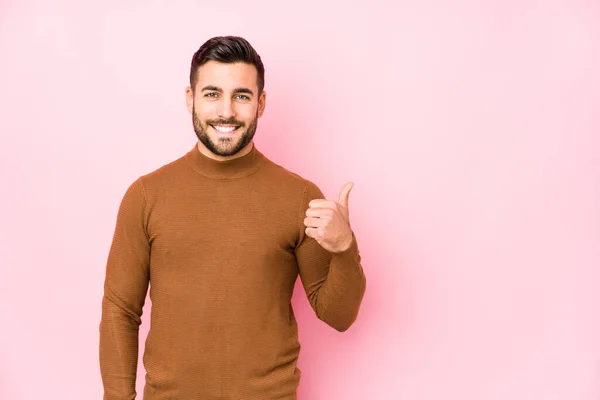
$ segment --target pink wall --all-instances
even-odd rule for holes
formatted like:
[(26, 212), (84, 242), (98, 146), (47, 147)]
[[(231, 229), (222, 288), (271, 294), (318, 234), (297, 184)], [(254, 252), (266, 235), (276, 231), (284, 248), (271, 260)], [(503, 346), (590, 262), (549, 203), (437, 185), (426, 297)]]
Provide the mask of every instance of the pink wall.
[(0, 5), (0, 399), (100, 399), (102, 391), (98, 365), (98, 327), (105, 264), (119, 202), (131, 180), (184, 154), (195, 140), (183, 99), (191, 55), (204, 40), (223, 33), (247, 36), (263, 57), (267, 70), (268, 105), (257, 134), (257, 146), (272, 159), (318, 183), (331, 199), (348, 179), (356, 183), (350, 198), (351, 220), (360, 243), (369, 286), (357, 324), (341, 335), (317, 321), (300, 291), (295, 298), (303, 350), (300, 363), (304, 373), (300, 391), (302, 400), (455, 400), (596, 400), (600, 398), (600, 162), (600, 7), (597, 1), (378, 1), (330, 2), (313, 0), (293, 4), (277, 1), (130, 1), (4, 0)]

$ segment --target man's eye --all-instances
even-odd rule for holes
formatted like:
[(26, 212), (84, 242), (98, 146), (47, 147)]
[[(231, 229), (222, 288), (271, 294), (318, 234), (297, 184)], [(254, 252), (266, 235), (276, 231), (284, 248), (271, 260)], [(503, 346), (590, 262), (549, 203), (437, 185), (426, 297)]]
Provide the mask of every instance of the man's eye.
[(249, 100), (249, 97), (245, 95), (238, 95), (237, 97), (242, 100)]
[(206, 97), (213, 97), (211, 98), (217, 97), (217, 94), (213, 92), (208, 92), (210, 93), (206, 93), (205, 96)]

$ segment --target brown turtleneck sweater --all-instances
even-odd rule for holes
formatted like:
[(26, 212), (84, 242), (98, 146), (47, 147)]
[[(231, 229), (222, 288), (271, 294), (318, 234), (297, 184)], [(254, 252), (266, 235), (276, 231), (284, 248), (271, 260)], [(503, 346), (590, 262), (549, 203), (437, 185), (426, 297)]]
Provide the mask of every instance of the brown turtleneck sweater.
[(249, 154), (231, 161), (219, 162), (203, 156), (195, 146), (185, 156), (135, 181), (127, 190), (120, 206), (107, 264), (100, 328), (100, 366), (106, 400), (134, 399), (138, 351), (138, 329), (148, 286), (152, 303), (150, 327), (143, 359), (147, 371), (144, 400), (248, 400), (295, 399), (300, 373), (296, 365), (300, 349), (296, 323), (290, 302), (295, 281), (299, 275), (311, 305), (320, 319), (339, 331), (345, 331), (356, 318), (365, 289), (365, 280), (355, 237), (350, 249), (342, 253), (331, 254), (304, 233), (303, 219), (310, 200), (324, 197), (317, 186), (269, 160), (254, 147)]

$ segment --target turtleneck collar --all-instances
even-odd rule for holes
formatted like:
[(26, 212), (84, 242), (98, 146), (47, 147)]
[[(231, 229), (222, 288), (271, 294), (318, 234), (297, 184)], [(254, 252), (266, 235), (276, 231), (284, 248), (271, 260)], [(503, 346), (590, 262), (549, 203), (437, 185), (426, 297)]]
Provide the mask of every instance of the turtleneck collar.
[(196, 142), (192, 149), (184, 156), (186, 160), (195, 171), (204, 176), (212, 179), (225, 180), (238, 179), (252, 174), (258, 170), (263, 164), (265, 158), (263, 154), (258, 151), (254, 143), (250, 152), (244, 156), (225, 161), (218, 161), (210, 158), (201, 153)]

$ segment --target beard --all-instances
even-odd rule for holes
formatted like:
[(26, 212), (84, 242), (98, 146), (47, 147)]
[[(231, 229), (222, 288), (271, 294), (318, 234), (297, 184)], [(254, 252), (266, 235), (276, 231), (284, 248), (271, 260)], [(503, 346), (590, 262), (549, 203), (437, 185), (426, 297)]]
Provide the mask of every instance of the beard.
[[(200, 121), (195, 112), (195, 107), (193, 106), (192, 118), (194, 130), (199, 140), (203, 143), (206, 148), (214, 154), (220, 156), (231, 156), (236, 154), (246, 147), (252, 140), (257, 129), (258, 111), (255, 117), (247, 127), (245, 123), (231, 118), (227, 120), (221, 119)], [(237, 131), (243, 130), (237, 141), (232, 137), (223, 137), (218, 139), (218, 142), (214, 142), (208, 134), (207, 131), (210, 125), (219, 125), (217, 124), (234, 125), (238, 126)]]

